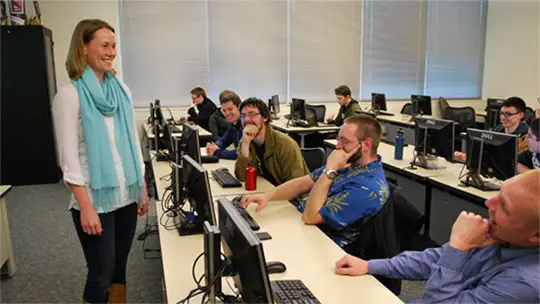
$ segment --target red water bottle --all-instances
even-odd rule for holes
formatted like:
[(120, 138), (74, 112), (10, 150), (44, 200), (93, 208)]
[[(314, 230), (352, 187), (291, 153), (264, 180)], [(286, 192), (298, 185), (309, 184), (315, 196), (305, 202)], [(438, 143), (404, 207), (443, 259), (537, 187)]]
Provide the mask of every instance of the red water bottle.
[(246, 173), (245, 190), (252, 191), (252, 190), (256, 190), (256, 171), (254, 167), (252, 166), (248, 166), (246, 169)]

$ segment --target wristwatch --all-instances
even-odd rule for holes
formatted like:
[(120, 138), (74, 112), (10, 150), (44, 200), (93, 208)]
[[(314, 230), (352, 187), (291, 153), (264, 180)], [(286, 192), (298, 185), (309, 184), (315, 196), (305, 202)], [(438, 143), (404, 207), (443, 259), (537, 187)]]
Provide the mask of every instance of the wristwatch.
[(336, 177), (337, 173), (337, 171), (335, 170), (333, 170), (325, 168), (323, 171), (323, 172), (328, 178), (333, 179)]

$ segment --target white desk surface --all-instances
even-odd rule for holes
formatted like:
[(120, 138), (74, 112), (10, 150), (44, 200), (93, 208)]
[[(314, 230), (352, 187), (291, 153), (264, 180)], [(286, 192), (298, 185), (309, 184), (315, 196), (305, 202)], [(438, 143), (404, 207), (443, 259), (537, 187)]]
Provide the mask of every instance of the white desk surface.
[(304, 128), (306, 127), (292, 126), (287, 126), (287, 121), (289, 121), (282, 116), (281, 116), (279, 120), (273, 120), (271, 123), (274, 128), (285, 131), (285, 132), (296, 133), (310, 132), (327, 131), (332, 131), (339, 130), (340, 127), (339, 127), (335, 125), (322, 125), (315, 127), (310, 127)]
[(0, 185), (0, 198), (1, 198), (11, 190), (12, 186), (10, 185)]
[[(367, 303), (401, 303), (400, 299), (393, 294), (373, 277), (369, 275), (358, 277), (339, 276), (335, 274), (335, 262), (346, 253), (315, 226), (304, 225), (299, 212), (287, 201), (269, 202), (266, 208), (259, 213), (254, 212), (255, 206), (251, 205), (248, 210), (261, 227), (261, 231), (265, 231), (271, 234), (272, 240), (264, 241), (263, 245), (266, 261), (281, 261), (286, 265), (287, 271), (282, 274), (270, 274), (270, 280), (283, 279), (301, 279), (319, 300), (323, 303), (356, 303), (359, 296)], [(191, 276), (191, 270), (193, 262), (198, 254), (203, 252), (203, 235), (186, 236), (180, 237), (176, 230), (166, 230), (163, 226), (159, 225), (160, 242), (165, 285), (168, 303), (175, 303), (186, 296), (191, 289), (196, 288)], [(196, 273), (199, 277), (203, 272), (203, 260), (196, 266)], [(162, 180), (156, 179), (158, 191), (164, 191), (165, 185)], [(223, 290), (229, 294), (233, 294), (227, 284), (223, 282)], [(156, 204), (158, 219), (163, 212), (160, 204)], [(154, 170), (165, 166), (154, 161)], [(158, 169), (155, 175), (159, 177), (163, 173)], [(194, 303), (200, 299), (194, 298)]]

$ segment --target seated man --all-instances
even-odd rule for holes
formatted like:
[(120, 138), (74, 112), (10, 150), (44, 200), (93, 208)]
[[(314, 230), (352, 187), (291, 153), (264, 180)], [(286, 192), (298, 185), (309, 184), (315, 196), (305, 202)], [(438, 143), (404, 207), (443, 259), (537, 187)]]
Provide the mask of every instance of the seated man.
[(297, 143), (287, 135), (273, 129), (270, 123), (271, 118), (267, 104), (258, 98), (247, 98), (240, 106), (243, 133), (241, 141), (238, 148), (238, 158), (235, 164), (235, 175), (240, 181), (245, 181), (246, 168), (251, 165), (256, 169), (257, 175), (262, 176), (274, 185), (278, 185), (309, 173), (308, 168), (304, 160), (299, 147)]
[(327, 119), (327, 123), (333, 123), (337, 126), (342, 126), (344, 119), (352, 115), (356, 114), (355, 112), (361, 110), (359, 103), (351, 97), (351, 91), (348, 86), (342, 85), (335, 89), (335, 93), (338, 103), (340, 107), (339, 111), (335, 117), (335, 119), (331, 114)]
[(212, 135), (212, 141), (216, 141), (223, 136), (224, 136), (229, 126), (229, 123), (225, 117), (223, 113), (223, 111), (221, 107), (220, 107), (210, 116), (209, 121), (209, 126), (210, 132)]
[(199, 87), (195, 87), (191, 92), (193, 102), (188, 111), (189, 116), (186, 120), (192, 121), (196, 124), (205, 129), (210, 131), (209, 126), (209, 118), (217, 109), (216, 105), (208, 98), (207, 98), (205, 90)]
[(449, 243), (437, 248), (431, 248), (424, 251), (404, 252), (390, 259), (378, 259), (367, 261), (348, 255), (336, 262), (336, 274), (356, 276), (370, 274), (409, 280), (426, 280), (424, 295), (419, 302), (426, 303), (538, 303), (540, 291), (540, 274), (539, 251), (540, 241), (539, 216), (540, 170), (533, 170), (512, 178), (504, 182), (498, 195), (485, 202), (489, 210), (490, 220), (484, 219), (477, 215), (463, 211), (453, 225)]
[(537, 118), (531, 123), (526, 140), (527, 144), (528, 142), (529, 149), (519, 153), (518, 158), (517, 172), (519, 174), (523, 173), (532, 169), (540, 169), (540, 118)]
[(270, 200), (291, 200), (299, 198), (298, 209), (302, 214), (302, 220), (308, 225), (326, 224), (323, 229), (339, 246), (343, 247), (354, 241), (357, 237), (362, 224), (362, 219), (377, 213), (386, 202), (389, 195), (389, 188), (384, 173), (380, 157), (377, 153), (381, 135), (381, 127), (375, 119), (366, 115), (356, 115), (345, 119), (344, 123), (340, 130), (336, 147), (327, 160), (326, 165), (307, 175), (295, 179), (283, 184), (271, 191), (261, 195), (247, 195), (242, 198), (242, 206), (246, 207), (251, 203), (258, 203), (257, 211), (261, 210)]
[[(516, 135), (519, 137), (518, 152), (522, 152), (528, 148), (527, 142), (525, 140), (528, 130), (528, 126), (521, 121), (525, 114), (526, 106), (525, 102), (520, 97), (510, 97), (503, 102), (501, 106), (500, 113), (501, 124), (493, 128), (492, 131), (497, 132)], [(460, 152), (454, 152), (454, 159), (461, 161), (466, 161), (466, 153)]]
[[(241, 123), (239, 107), (241, 103), (240, 97), (235, 93), (233, 91), (225, 90), (219, 96), (221, 106), (221, 110), (226, 118), (228, 123), (228, 127), (225, 134), (214, 143), (208, 143), (206, 146), (206, 151), (208, 155), (213, 155), (219, 157), (219, 158), (235, 160), (237, 159), (237, 148), (241, 137), (243, 128)], [(227, 148), (232, 144), (234, 144), (235, 149), (227, 150)]]

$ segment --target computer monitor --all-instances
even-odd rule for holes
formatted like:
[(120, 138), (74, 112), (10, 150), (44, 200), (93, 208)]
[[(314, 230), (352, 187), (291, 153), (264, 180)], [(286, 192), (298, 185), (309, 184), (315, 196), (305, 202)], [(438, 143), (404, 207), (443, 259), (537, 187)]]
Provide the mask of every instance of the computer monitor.
[(219, 227), (222, 237), (222, 244), (225, 254), (230, 261), (234, 272), (234, 281), (242, 297), (242, 303), (273, 303), (272, 291), (267, 271), (266, 262), (263, 249), (261, 242), (232, 204), (227, 199), (219, 199), (218, 204)]
[(425, 118), (415, 117), (415, 150), (416, 154), (412, 165), (416, 165), (423, 168), (430, 169), (439, 169), (445, 166), (441, 164), (431, 163), (436, 161), (437, 156), (443, 157), (449, 161), (453, 160), (454, 147), (455, 125), (454, 121), (429, 118)]
[(280, 108), (279, 99), (278, 95), (273, 95), (269, 101), (269, 108), (273, 114), (279, 114), (280, 112)]
[(184, 154), (182, 165), (182, 177), (183, 199), (189, 203), (189, 211), (183, 210), (175, 220), (179, 220), (176, 224), (180, 235), (186, 235), (199, 234), (203, 232), (203, 222), (207, 221), (212, 225), (216, 225), (216, 219), (209, 182), (207, 171), (198, 163), (188, 155)]
[(432, 115), (431, 102), (431, 98), (430, 96), (420, 95), (411, 95), (411, 100), (413, 107), (413, 116), (420, 115)]
[(205, 282), (208, 289), (208, 295), (209, 303), (214, 303), (215, 296), (221, 293), (221, 278), (220, 274), (224, 271), (220, 269), (224, 266), (221, 259), (221, 248), (220, 244), (221, 240), (221, 234), (219, 229), (216, 225), (212, 225), (207, 221), (203, 221), (204, 243), (204, 254)]
[(162, 133), (161, 140), (162, 144), (163, 142), (163, 147), (168, 151), (168, 155), (170, 156), (169, 160), (174, 160), (175, 150), (175, 145), (170, 125), (166, 122), (163, 122), (161, 126)]
[(485, 181), (484, 178), (494, 178), (503, 181), (516, 175), (517, 161), (518, 136), (514, 135), (484, 130), (469, 128), (467, 131), (468, 138), (467, 149), (467, 162), (468, 176), (465, 183), (482, 190), (498, 190), (499, 186)]
[(293, 98), (292, 101), (290, 111), (290, 115), (291, 119), (297, 119), (306, 120), (306, 116), (305, 101), (304, 99)]
[(485, 111), (486, 111), (485, 129), (487, 130), (491, 130), (495, 127), (500, 124), (500, 110), (504, 101), (504, 99), (493, 98), (489, 98), (488, 97)]
[(164, 118), (160, 104), (160, 100), (156, 99), (154, 103), (154, 109), (155, 119), (160, 126), (163, 123), (164, 119)]
[(149, 115), (148, 123), (152, 126), (154, 125), (155, 119), (155, 112), (154, 105), (151, 101), (149, 106), (150, 112), (150, 117)]
[(372, 97), (371, 104), (372, 111), (376, 113), (380, 111), (387, 111), (385, 94), (377, 93), (372, 93)]
[(199, 134), (198, 129), (194, 126), (186, 123), (183, 125), (182, 138), (182, 142), (184, 153), (188, 155), (198, 163), (201, 164), (201, 159), (199, 139)]

